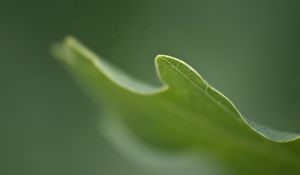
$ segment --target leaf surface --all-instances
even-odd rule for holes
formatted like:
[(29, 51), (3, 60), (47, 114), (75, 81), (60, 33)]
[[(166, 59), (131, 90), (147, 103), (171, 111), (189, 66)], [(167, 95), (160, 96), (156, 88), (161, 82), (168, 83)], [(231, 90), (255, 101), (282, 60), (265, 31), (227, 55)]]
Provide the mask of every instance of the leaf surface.
[(279, 131), (249, 120), (239, 112), (231, 101), (211, 86), (192, 68), (184, 62), (176, 58), (164, 55), (159, 55), (154, 59), (158, 76), (162, 84), (159, 88), (138, 81), (101, 59), (73, 38), (69, 37), (63, 43), (56, 45), (54, 52), (59, 59), (94, 99), (105, 107), (107, 117), (111, 117), (109, 113), (113, 112), (118, 120), (122, 122), (141, 142), (157, 149), (173, 152), (180, 152), (193, 151), (199, 154), (203, 153), (223, 162), (235, 173), (262, 174), (266, 173), (279, 174), (296, 174), (300, 172), (300, 147), (299, 134), (286, 131)]

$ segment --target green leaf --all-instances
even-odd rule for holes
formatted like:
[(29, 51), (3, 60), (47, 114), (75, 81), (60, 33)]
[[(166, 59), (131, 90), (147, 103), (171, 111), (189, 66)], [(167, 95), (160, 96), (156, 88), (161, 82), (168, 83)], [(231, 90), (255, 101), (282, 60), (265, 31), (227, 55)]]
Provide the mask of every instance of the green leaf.
[[(141, 142), (159, 150), (163, 150), (173, 153), (192, 151), (199, 155), (203, 154), (222, 162), (232, 169), (233, 174), (262, 174), (266, 173), (277, 174), (300, 174), (300, 134), (296, 133), (279, 131), (256, 123), (248, 119), (239, 112), (230, 100), (208, 84), (195, 70), (179, 59), (164, 55), (159, 55), (154, 59), (158, 76), (162, 83), (162, 87), (156, 87), (137, 81), (98, 57), (70, 36), (62, 43), (56, 45), (54, 52), (59, 59), (86, 89), (90, 96), (102, 105), (103, 113), (108, 118), (113, 117), (122, 122)], [(112, 123), (101, 123), (107, 126)]]

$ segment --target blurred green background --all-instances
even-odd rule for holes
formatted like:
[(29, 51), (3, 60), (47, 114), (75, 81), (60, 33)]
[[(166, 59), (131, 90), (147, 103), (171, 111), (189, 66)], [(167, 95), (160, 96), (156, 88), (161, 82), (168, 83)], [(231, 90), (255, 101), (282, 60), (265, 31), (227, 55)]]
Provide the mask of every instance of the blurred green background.
[[(58, 0), (45, 1), (45, 0), (10, 1), (0, 0), (0, 115), (1, 131), (0, 174), (13, 175), (51, 175), (56, 174), (60, 175), (133, 174), (183, 174), (179, 171), (173, 172), (140, 166), (128, 159), (103, 138), (99, 132), (97, 120), (99, 107), (92, 103), (63, 68), (53, 58), (50, 52), (51, 45), (66, 35), (74, 35), (84, 43), (112, 63), (138, 78), (157, 84), (153, 60), (157, 54), (166, 54), (182, 59), (191, 65), (215, 87), (231, 99), (246, 116), (258, 122), (283, 130), (300, 131), (299, 123), (300, 89), (300, 5), (299, 1), (276, 1), (272, 0), (236, 1), (209, 0), (193, 1), (161, 1), (157, 0), (145, 1), (88, 0), (84, 1)], [(220, 173), (212, 170), (214, 166), (198, 166), (200, 172), (210, 174)], [(188, 167), (189, 174), (197, 174), (197, 170)]]

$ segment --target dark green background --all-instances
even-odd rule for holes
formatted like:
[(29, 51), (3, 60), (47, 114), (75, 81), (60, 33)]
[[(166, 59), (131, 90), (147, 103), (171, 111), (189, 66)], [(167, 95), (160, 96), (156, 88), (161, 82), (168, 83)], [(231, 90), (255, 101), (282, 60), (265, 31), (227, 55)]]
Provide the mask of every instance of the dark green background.
[(10, 1), (0, 0), (0, 122), (1, 130), (0, 174), (13, 175), (70, 174), (74, 175), (79, 174), (91, 175), (98, 174), (153, 174), (154, 170), (147, 170), (128, 160), (109, 144), (98, 132), (97, 111), (100, 107), (93, 105), (69, 75), (53, 58), (50, 52), (51, 45), (66, 35), (73, 35), (111, 62), (135, 76), (151, 83), (157, 83), (153, 61), (156, 54), (167, 54), (185, 60), (203, 75), (211, 84), (233, 100), (244, 115), (262, 123), (285, 130), (300, 131), (300, 118), (299, 114), (300, 98), (299, 90), (300, 86), (299, 70), (300, 62), (300, 4), (296, 1), (275, 1), (271, 0), (241, 1), (204, 0), (200, 1), (132, 1), (90, 0), (82, 1), (56, 0), (48, 1), (44, 0)]

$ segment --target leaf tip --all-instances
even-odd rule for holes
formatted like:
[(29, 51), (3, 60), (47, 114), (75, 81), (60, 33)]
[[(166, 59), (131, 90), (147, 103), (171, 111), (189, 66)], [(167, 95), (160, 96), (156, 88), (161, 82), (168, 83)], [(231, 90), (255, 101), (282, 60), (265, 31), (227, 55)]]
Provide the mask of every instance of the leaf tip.
[(72, 35), (68, 35), (64, 37), (64, 41), (67, 43), (71, 43), (76, 41), (75, 37), (72, 36)]
[(160, 62), (164, 62), (169, 61), (167, 62), (172, 62), (176, 61), (176, 62), (180, 61), (180, 60), (174, 57), (167, 55), (158, 54), (155, 59), (156, 64)]
[(168, 60), (173, 58), (169, 57), (171, 56), (163, 55), (157, 55), (155, 58), (155, 65), (157, 73), (158, 76), (161, 81), (167, 83), (168, 85), (167, 81), (168, 83), (166, 76), (168, 70), (169, 64), (170, 64)]
[(51, 52), (56, 59), (63, 62), (67, 64), (70, 64), (71, 62), (71, 60), (69, 56), (70, 52), (69, 48), (73, 48), (78, 42), (73, 36), (69, 35), (64, 38), (62, 42), (57, 42), (52, 45), (50, 49)]

